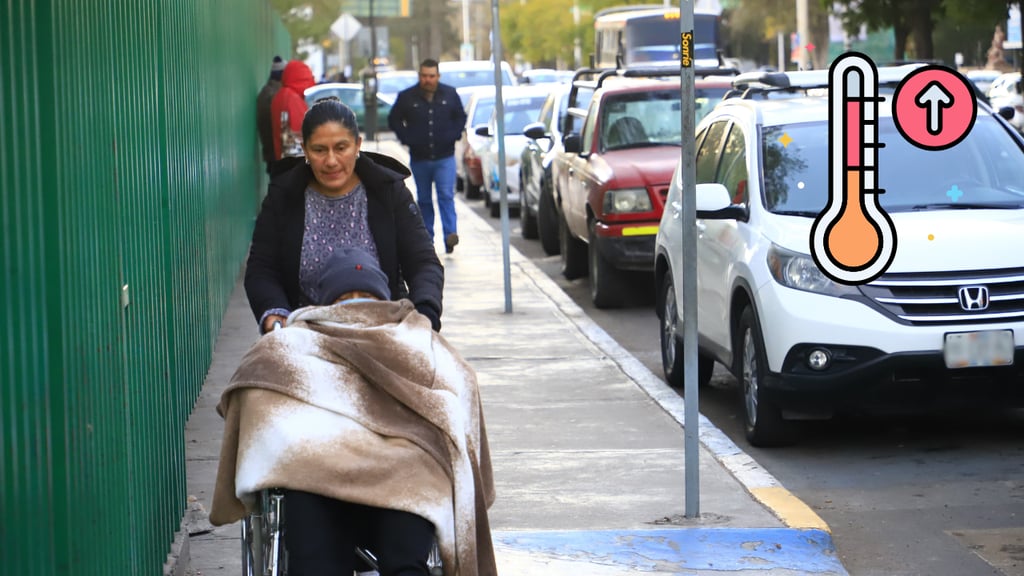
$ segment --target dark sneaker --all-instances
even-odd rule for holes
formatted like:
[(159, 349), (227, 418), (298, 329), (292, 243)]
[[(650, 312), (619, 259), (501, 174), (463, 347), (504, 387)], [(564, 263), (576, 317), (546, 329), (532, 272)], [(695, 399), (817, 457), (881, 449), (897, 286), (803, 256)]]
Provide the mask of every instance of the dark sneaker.
[(459, 242), (459, 236), (455, 233), (451, 233), (445, 236), (445, 243), (446, 253), (452, 253), (455, 247)]

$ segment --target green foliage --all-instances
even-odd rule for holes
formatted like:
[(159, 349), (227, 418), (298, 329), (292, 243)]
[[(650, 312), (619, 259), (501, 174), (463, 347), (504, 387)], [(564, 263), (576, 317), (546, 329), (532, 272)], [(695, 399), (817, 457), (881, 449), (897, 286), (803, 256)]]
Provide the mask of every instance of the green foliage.
[[(271, 6), (280, 16), (292, 39), (292, 58), (300, 57), (296, 50), (297, 45), (305, 40), (311, 43), (320, 43), (330, 37), (330, 26), (343, 12), (344, 0), (270, 0)], [(310, 16), (307, 20), (306, 15)]]

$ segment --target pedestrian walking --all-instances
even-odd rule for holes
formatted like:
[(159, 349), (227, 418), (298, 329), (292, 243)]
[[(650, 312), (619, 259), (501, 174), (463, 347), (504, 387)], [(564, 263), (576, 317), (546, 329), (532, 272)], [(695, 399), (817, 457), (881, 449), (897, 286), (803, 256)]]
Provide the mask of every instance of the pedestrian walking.
[(257, 97), (257, 127), (262, 149), (262, 157), (266, 167), (266, 172), (270, 175), (272, 162), (275, 161), (271, 112), (272, 100), (282, 86), (281, 79), (286, 64), (280, 56), (274, 56), (269, 77)]
[(456, 168), (454, 155), (455, 143), (460, 139), (466, 123), (466, 114), (459, 96), (454, 87), (441, 83), (438, 61), (427, 58), (420, 63), (418, 84), (400, 92), (389, 114), (388, 124), (401, 143), (409, 148), (411, 169), (417, 190), (418, 202), (424, 222), (432, 240), (434, 235), (434, 218), (433, 189), (437, 192), (437, 205), (441, 220), (446, 252), (451, 254), (459, 241), (454, 203)]
[(293, 60), (287, 63), (282, 73), (282, 85), (272, 100), (271, 109), (272, 138), (274, 146), (274, 161), (287, 157), (298, 157), (303, 155), (302, 125), (307, 106), (304, 95), (305, 90), (315, 85), (315, 79), (311, 69), (303, 61)]

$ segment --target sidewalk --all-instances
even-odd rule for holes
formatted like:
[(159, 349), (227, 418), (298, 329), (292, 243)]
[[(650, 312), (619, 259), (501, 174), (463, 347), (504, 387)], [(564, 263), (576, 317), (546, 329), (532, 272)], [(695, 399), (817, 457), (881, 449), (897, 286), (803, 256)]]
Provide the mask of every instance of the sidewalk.
[[(834, 553), (827, 526), (702, 416), (700, 423), (700, 518), (684, 519), (683, 400), (597, 326), (544, 273), (513, 249), (510, 257), (513, 312), (506, 314), (501, 236), (458, 199), (460, 245), (450, 256), (437, 246), (446, 274), (442, 333), (475, 368), (481, 386), (498, 498), (489, 512), (501, 575), (616, 576), (630, 574), (847, 574)], [(186, 429), (187, 491), (208, 509), (214, 483), (223, 424), (213, 409), (241, 357), (258, 335), (240, 284), (232, 295), (206, 381)], [(225, 526), (206, 532), (200, 518), (188, 545), (191, 573), (241, 575), (239, 525)]]

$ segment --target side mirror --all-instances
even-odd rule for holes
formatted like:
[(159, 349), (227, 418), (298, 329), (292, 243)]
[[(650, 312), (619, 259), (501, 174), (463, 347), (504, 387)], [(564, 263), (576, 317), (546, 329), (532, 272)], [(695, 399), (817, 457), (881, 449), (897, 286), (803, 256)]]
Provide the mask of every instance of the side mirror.
[(563, 139), (563, 147), (566, 153), (579, 154), (582, 148), (579, 134), (572, 133), (570, 134), (566, 134)]
[(480, 136), (489, 137), (491, 136), (487, 125), (479, 125), (474, 130), (475, 134)]
[(1000, 116), (1006, 120), (1012, 120), (1015, 114), (1015, 109), (1010, 106), (1004, 106), (999, 108), (997, 112), (999, 116)]
[(744, 221), (749, 217), (745, 206), (732, 204), (728, 190), (722, 184), (716, 183), (696, 184), (696, 218), (714, 220), (739, 220)]
[(525, 136), (534, 140), (549, 137), (549, 136), (546, 132), (544, 124), (540, 122), (534, 122), (526, 125), (523, 132)]

